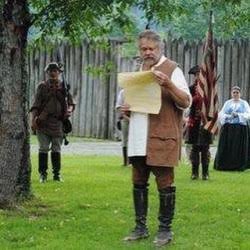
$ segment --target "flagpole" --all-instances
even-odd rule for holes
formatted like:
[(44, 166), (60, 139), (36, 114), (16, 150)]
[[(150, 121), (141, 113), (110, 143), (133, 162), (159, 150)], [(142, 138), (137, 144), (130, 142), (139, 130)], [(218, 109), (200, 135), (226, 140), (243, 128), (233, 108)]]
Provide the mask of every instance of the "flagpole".
[(210, 10), (209, 17), (209, 28), (210, 32), (212, 29), (212, 25), (214, 22), (213, 18), (214, 20), (213, 16), (213, 12), (214, 11)]

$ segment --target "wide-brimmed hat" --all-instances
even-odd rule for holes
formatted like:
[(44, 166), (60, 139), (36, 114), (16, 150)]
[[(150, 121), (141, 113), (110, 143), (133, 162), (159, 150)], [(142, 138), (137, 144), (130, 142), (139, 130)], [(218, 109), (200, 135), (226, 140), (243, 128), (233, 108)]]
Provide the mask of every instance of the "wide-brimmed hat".
[(61, 73), (63, 70), (61, 66), (61, 64), (59, 64), (56, 62), (51, 62), (49, 63), (48, 63), (44, 69), (45, 72), (48, 72), (49, 70), (56, 69), (60, 71)]

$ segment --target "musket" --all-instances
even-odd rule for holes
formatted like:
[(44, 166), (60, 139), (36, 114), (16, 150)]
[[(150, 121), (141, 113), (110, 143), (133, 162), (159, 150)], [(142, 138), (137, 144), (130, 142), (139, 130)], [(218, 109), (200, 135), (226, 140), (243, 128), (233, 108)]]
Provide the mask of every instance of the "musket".
[[(68, 110), (68, 100), (70, 85), (68, 84), (67, 83), (64, 72), (63, 67), (64, 67), (62, 58), (61, 53), (59, 48), (58, 46), (56, 57), (57, 57), (57, 61), (58, 65), (62, 70), (61, 69), (62, 85), (64, 90), (65, 100), (65, 105), (64, 110), (65, 108), (65, 114)], [(65, 132), (63, 137), (64, 141), (64, 145), (68, 145), (69, 144), (69, 140), (68, 142), (66, 134)], [(62, 118), (65, 119), (65, 117)]]

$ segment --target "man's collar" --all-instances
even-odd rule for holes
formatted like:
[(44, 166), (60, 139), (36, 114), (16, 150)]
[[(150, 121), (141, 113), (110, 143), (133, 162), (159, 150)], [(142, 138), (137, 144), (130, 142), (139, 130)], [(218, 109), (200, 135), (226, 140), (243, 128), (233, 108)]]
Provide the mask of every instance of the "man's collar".
[[(155, 65), (151, 67), (151, 70), (154, 70), (155, 67), (157, 67), (163, 63), (167, 58), (163, 55), (162, 55), (159, 60)], [(140, 66), (140, 72), (142, 69), (143, 65)]]
[(166, 58), (163, 54), (157, 64), (155, 64), (152, 68), (153, 70), (156, 66), (157, 67), (163, 63), (167, 58)]

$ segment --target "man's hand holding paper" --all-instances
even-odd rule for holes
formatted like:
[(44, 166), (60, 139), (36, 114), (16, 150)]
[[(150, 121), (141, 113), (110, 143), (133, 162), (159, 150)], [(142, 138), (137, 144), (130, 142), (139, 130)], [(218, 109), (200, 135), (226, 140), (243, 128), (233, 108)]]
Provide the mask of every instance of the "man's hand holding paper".
[(123, 88), (124, 90), (125, 103), (129, 104), (129, 111), (140, 112), (145, 113), (158, 114), (161, 107), (161, 88), (154, 75), (153, 71), (142, 71), (140, 72), (134, 72), (122, 73), (118, 74), (118, 82), (119, 86)]
[(162, 86), (167, 86), (169, 84), (170, 80), (168, 76), (160, 71), (156, 70), (154, 70), (152, 71), (155, 77), (158, 82), (159, 85)]

